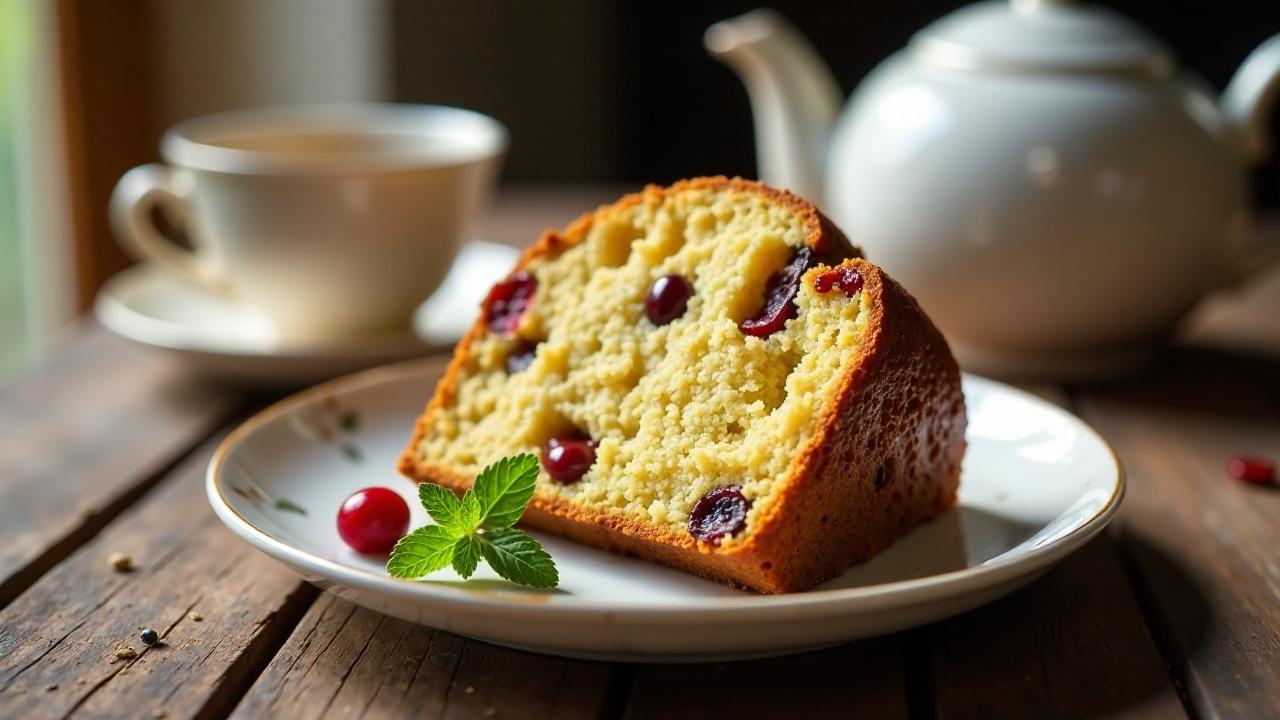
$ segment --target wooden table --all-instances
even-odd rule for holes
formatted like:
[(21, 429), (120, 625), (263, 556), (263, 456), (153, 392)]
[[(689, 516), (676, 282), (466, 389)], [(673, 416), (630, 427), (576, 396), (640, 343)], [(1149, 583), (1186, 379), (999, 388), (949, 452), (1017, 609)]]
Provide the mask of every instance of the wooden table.
[[(903, 633), (791, 658), (704, 666), (616, 665), (561, 659), (505, 649), (393, 620), (326, 595), (232, 536), (214, 517), (203, 496), (203, 471), (218, 437), (272, 397), (206, 385), (168, 356), (114, 338), (88, 321), (79, 325), (33, 369), (0, 390), (0, 717), (438, 717), (559, 718), (942, 717), (1280, 717), (1280, 490), (1244, 486), (1225, 477), (1223, 465), (1238, 452), (1280, 457), (1280, 273), (1241, 293), (1216, 300), (1198, 313), (1184, 339), (1141, 376), (1098, 387), (1041, 387), (1036, 390), (1080, 414), (1114, 442), (1130, 474), (1130, 492), (1116, 523), (1093, 543), (1023, 591), (963, 616)], [(612, 193), (599, 190), (507, 193), (489, 218), (484, 236), (520, 244)], [(106, 559), (114, 552), (129, 553), (139, 568), (116, 573)], [(165, 642), (147, 650), (137, 639), (141, 627), (159, 629)], [(116, 657), (122, 647), (142, 653), (136, 657)]]

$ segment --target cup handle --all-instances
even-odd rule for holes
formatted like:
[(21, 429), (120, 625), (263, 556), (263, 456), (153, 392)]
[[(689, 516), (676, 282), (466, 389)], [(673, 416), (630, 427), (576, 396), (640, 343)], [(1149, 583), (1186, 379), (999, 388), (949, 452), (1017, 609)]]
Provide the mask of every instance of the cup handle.
[(115, 234), (123, 249), (137, 259), (153, 261), (206, 288), (225, 294), (227, 290), (221, 275), (210, 259), (199, 252), (185, 249), (175, 244), (162, 234), (153, 222), (153, 210), (160, 208), (187, 228), (191, 228), (189, 204), (173, 170), (161, 164), (147, 164), (130, 169), (117, 183), (110, 199), (110, 219)]

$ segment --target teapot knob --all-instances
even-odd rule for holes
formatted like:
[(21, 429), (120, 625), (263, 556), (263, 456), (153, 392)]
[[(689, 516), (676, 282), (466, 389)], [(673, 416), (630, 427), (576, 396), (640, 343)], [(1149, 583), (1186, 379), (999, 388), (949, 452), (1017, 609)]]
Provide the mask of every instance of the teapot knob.
[(1076, 0), (1010, 0), (1010, 5), (1014, 11), (1023, 12), (1035, 11), (1040, 9), (1074, 5), (1078, 4)]

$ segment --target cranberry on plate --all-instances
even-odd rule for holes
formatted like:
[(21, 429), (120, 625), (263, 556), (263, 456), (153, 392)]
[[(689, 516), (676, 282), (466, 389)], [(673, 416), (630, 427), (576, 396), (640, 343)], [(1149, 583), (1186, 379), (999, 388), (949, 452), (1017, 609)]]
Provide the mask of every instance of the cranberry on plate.
[(398, 493), (384, 487), (370, 487), (357, 491), (342, 503), (337, 516), (338, 535), (352, 548), (361, 553), (379, 554), (390, 552), (398, 540), (406, 534), (409, 528), (410, 514), (408, 506)]
[(590, 438), (579, 435), (552, 437), (545, 444), (542, 455), (542, 464), (544, 468), (553, 479), (559, 482), (568, 484), (580, 480), (595, 461), (595, 443)]
[(688, 530), (695, 539), (718, 545), (724, 537), (731, 536), (743, 530), (746, 524), (746, 515), (752, 503), (743, 496), (739, 484), (714, 488), (706, 493), (695, 505), (689, 516)]
[(1228, 464), (1227, 469), (1229, 475), (1234, 478), (1250, 484), (1263, 485), (1273, 485), (1276, 479), (1275, 470), (1275, 463), (1263, 458), (1247, 456), (1240, 456), (1232, 459)]

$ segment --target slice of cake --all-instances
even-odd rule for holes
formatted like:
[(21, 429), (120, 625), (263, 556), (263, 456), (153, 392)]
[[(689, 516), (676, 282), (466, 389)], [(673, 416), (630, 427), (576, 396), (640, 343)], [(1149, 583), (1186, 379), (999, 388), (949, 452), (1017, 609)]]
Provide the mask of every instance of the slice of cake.
[(708, 178), (649, 188), (582, 217), (563, 232), (548, 232), (526, 253), (513, 273), (490, 291), (479, 319), (458, 347), (399, 464), (404, 475), (462, 492), (481, 468), (502, 456), (529, 451), (542, 457), (543, 470), (524, 523), (607, 549), (629, 553), (722, 581), (772, 593), (804, 590), (885, 549), (910, 529), (949, 508), (955, 500), (964, 445), (965, 413), (958, 369), (943, 338), (906, 292), (860, 254), (810, 203), (785, 192), (742, 180)]

